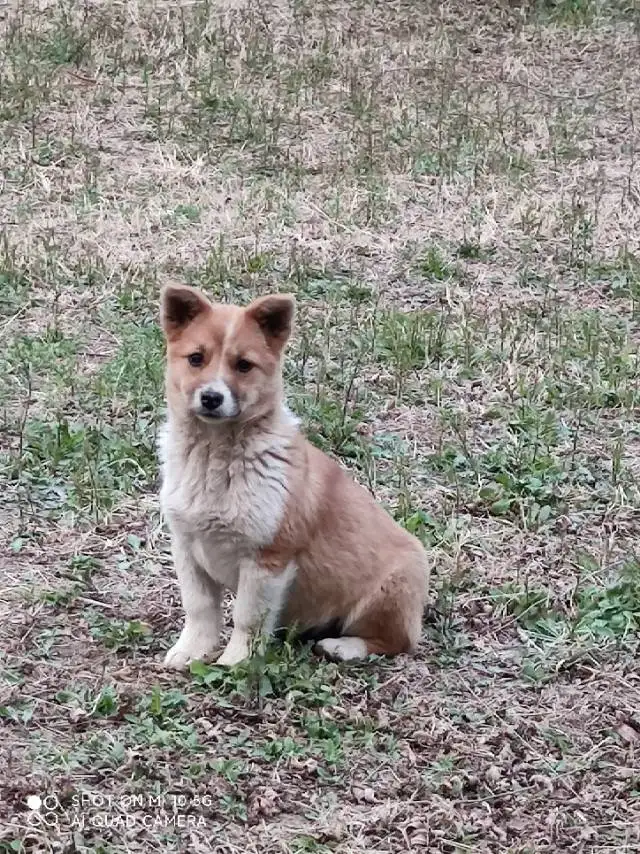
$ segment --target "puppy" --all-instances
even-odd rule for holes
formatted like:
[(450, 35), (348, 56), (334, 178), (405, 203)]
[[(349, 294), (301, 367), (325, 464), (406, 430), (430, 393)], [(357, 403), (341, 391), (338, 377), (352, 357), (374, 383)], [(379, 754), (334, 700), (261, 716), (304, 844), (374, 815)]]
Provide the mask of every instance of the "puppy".
[(303, 438), (296, 420), (283, 403), (282, 359), (294, 316), (294, 297), (280, 294), (258, 298), (247, 307), (211, 303), (200, 291), (184, 286), (169, 286), (162, 292), (161, 319), (167, 345), (166, 386), (168, 417), (161, 445), (163, 468), (161, 504), (172, 534), (172, 551), (186, 619), (179, 639), (165, 657), (165, 666), (184, 669), (191, 660), (207, 658), (220, 647), (222, 593), (226, 587), (235, 592), (232, 635), (217, 664), (231, 666), (249, 657), (253, 633), (289, 626), (321, 639), (316, 646), (330, 657), (344, 661), (374, 654), (393, 655), (413, 650), (419, 638), (429, 572), (426, 555), (419, 541), (399, 526), (340, 466)]

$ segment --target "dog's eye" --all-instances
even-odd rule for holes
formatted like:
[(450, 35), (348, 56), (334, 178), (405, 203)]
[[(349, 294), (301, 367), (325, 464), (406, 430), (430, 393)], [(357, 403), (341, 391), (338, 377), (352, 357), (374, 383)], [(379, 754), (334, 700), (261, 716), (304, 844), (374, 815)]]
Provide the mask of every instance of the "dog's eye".
[(250, 371), (253, 367), (252, 363), (245, 359), (241, 358), (236, 362), (236, 369), (242, 373), (246, 373)]
[(204, 361), (204, 355), (200, 352), (196, 352), (191, 354), (187, 357), (190, 365), (194, 367), (198, 367), (202, 365)]

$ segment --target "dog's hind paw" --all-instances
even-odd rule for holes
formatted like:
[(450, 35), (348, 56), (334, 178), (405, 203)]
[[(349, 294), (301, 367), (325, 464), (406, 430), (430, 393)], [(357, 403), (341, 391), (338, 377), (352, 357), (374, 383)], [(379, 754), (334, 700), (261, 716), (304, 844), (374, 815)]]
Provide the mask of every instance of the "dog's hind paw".
[(363, 639), (353, 636), (344, 636), (336, 638), (324, 638), (317, 643), (315, 648), (329, 657), (336, 660), (344, 661), (360, 659), (367, 657), (368, 653), (367, 643)]

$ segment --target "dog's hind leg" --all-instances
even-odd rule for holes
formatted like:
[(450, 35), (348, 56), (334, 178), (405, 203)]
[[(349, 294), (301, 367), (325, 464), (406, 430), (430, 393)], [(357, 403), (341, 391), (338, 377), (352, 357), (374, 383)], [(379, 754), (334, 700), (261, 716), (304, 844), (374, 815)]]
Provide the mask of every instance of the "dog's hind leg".
[(359, 659), (373, 654), (393, 656), (413, 651), (420, 639), (428, 573), (425, 561), (412, 560), (409, 564), (401, 567), (385, 579), (376, 593), (360, 607), (351, 619), (346, 619), (342, 637), (326, 638), (316, 644), (316, 649), (332, 658), (345, 661)]

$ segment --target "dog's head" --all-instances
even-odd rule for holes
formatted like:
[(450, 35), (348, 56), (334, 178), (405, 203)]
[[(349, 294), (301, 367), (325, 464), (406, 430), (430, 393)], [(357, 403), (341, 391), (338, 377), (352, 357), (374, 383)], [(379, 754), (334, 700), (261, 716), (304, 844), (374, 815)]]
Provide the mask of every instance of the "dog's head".
[(282, 399), (282, 357), (285, 345), (291, 333), (295, 304), (292, 295), (277, 294), (258, 298), (245, 308), (231, 305), (211, 303), (200, 290), (185, 286), (168, 286), (163, 290), (161, 300), (161, 320), (167, 344), (167, 394), (169, 405), (208, 423), (217, 424), (230, 420), (249, 421), (265, 415), (278, 407)]

